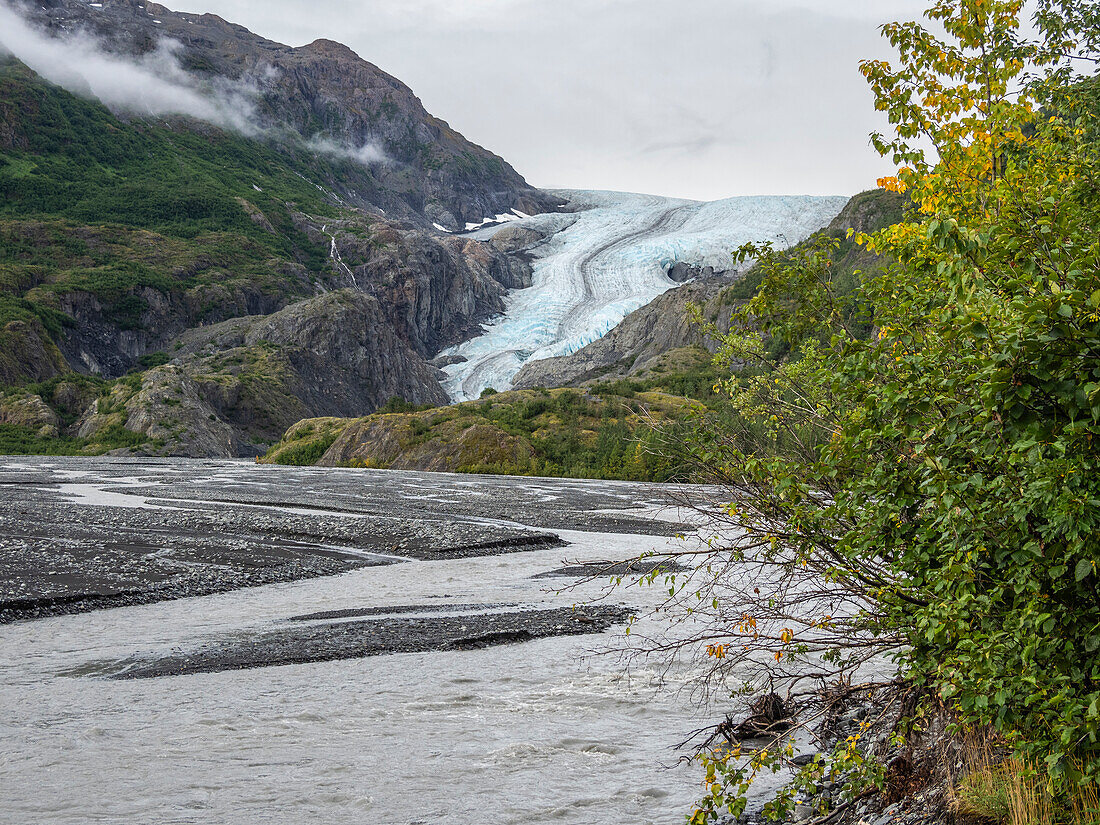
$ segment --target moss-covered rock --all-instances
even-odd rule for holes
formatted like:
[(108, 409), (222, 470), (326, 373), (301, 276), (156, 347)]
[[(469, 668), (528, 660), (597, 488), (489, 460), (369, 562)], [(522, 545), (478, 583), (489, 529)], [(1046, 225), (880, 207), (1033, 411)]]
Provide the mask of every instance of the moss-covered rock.
[(508, 433), (489, 422), (466, 418), (449, 418), (434, 425), (424, 420), (434, 416), (426, 414), (391, 414), (366, 418), (349, 424), (317, 463), (326, 466), (362, 466), (435, 471), (463, 472), (490, 465), (509, 466), (520, 472), (533, 470), (535, 466), (535, 452), (529, 441)]
[(68, 371), (68, 366), (63, 356), (40, 322), (36, 320), (15, 320), (0, 326), (0, 385), (22, 384), (28, 381), (43, 381)]
[(278, 444), (271, 448), (263, 460), (267, 463), (290, 465), (312, 465), (317, 463), (352, 422), (348, 419), (328, 417), (302, 420), (290, 427)]
[(39, 438), (57, 437), (59, 433), (60, 418), (39, 396), (26, 393), (16, 393), (4, 398), (0, 398), (0, 424), (7, 424), (26, 428), (31, 431)]

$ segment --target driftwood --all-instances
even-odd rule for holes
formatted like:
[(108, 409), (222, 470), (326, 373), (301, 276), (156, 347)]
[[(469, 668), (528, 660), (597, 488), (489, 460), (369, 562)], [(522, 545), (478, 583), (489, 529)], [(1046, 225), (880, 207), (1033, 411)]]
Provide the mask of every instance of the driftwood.
[(731, 715), (727, 715), (725, 721), (716, 726), (714, 732), (704, 745), (709, 746), (712, 742), (720, 737), (733, 744), (743, 741), (775, 736), (790, 730), (794, 725), (793, 714), (781, 697), (773, 692), (756, 699), (750, 707), (751, 714), (741, 722), (735, 723)]

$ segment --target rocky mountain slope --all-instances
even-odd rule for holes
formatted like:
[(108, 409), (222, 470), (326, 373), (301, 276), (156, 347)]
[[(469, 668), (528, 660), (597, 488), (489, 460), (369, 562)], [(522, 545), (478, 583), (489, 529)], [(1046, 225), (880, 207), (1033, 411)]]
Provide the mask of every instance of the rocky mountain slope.
[[(124, 449), (166, 454), (233, 456), (261, 452), (293, 422), (312, 415), (364, 415), (395, 396), (419, 403), (445, 403), (433, 357), (477, 332), (481, 323), (502, 311), (508, 290), (530, 284), (530, 265), (496, 246), (436, 230), (431, 223), (476, 219), (512, 208), (539, 211), (559, 201), (526, 185), (510, 167), (431, 118), (407, 88), (333, 43), (297, 50), (271, 43), (211, 16), (177, 15), (164, 9), (120, 0), (99, 5), (56, 1), (28, 11), (35, 22), (69, 38), (78, 27), (131, 57), (153, 48), (165, 31), (190, 34), (172, 58), (217, 89), (266, 68), (253, 96), (259, 128), (248, 133), (188, 117), (137, 117), (49, 82), (14, 57), (0, 53), (0, 451), (72, 453)], [(331, 150), (363, 141), (382, 146), (385, 162), (370, 162)], [(419, 149), (402, 161), (400, 134), (417, 135)], [(327, 112), (324, 128), (305, 123), (313, 109)], [(370, 113), (369, 102), (388, 113), (384, 123)]]
[[(687, 348), (714, 349), (714, 345), (689, 318), (688, 305), (700, 306), (705, 318), (722, 328), (727, 325), (734, 307), (754, 294), (757, 277), (750, 271), (742, 275), (701, 278), (664, 293), (645, 306), (632, 313), (606, 335), (571, 354), (527, 363), (514, 379), (513, 386), (517, 388), (577, 386), (596, 381), (648, 374), (672, 353)], [(837, 271), (848, 274), (878, 265), (873, 258), (845, 238), (849, 229), (869, 232), (902, 219), (903, 196), (876, 189), (853, 197), (823, 233), (842, 241), (837, 256)]]
[(435, 379), (434, 372), (386, 322), (377, 300), (354, 289), (343, 289), (292, 305), (271, 315), (239, 318), (185, 332), (176, 342), (182, 347), (171, 363), (144, 372), (139, 381), (121, 382), (88, 408), (74, 427), (76, 436), (90, 439), (114, 426), (145, 435), (154, 443), (173, 444), (173, 453), (197, 457), (242, 455), (261, 451), (254, 443), (275, 441), (294, 421), (318, 414), (352, 416), (381, 407), (390, 397), (407, 396), (416, 403), (442, 404), (448, 400)]
[(19, 9), (34, 25), (61, 39), (78, 32), (96, 37), (111, 53), (139, 60), (168, 44), (173, 60), (192, 83), (226, 93), (232, 92), (246, 125), (274, 140), (299, 138), (313, 148), (365, 161), (351, 178), (346, 170), (320, 181), (352, 205), (380, 207), (402, 218), (426, 219), (452, 229), (516, 208), (529, 214), (542, 211), (557, 200), (530, 186), (499, 156), (467, 140), (445, 122), (429, 114), (410, 88), (336, 41), (321, 40), (296, 48), (273, 42), (211, 14), (176, 13), (156, 3), (139, 0), (105, 0), (100, 4), (79, 0), (43, 0)]

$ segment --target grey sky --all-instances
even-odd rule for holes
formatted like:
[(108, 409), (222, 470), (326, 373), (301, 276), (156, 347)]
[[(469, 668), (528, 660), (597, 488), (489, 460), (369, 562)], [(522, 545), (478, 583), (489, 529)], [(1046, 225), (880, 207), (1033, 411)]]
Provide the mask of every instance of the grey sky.
[(892, 170), (868, 145), (868, 132), (885, 126), (856, 67), (861, 57), (890, 55), (875, 28), (884, 21), (919, 16), (922, 0), (410, 0), (166, 0), (177, 10), (215, 13), (275, 40), (299, 46), (322, 36), (340, 41), (411, 86), (428, 109), (471, 138), (507, 158), (533, 185), (630, 190), (705, 199), (744, 194), (848, 194), (873, 186), (875, 178)]

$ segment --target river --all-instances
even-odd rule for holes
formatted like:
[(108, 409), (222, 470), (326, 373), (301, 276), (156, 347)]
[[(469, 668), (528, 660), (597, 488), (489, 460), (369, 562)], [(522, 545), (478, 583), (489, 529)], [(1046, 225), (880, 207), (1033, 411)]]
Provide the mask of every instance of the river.
[[(620, 624), (598, 634), (550, 637), (474, 649), (405, 653), (141, 679), (112, 679), (134, 660), (238, 644), (286, 626), (292, 616), (323, 611), (405, 608), (463, 617), (490, 609), (523, 610), (565, 607), (603, 592), (606, 579), (562, 592), (563, 578), (537, 578), (571, 560), (617, 559), (674, 546), (667, 523), (674, 513), (654, 510), (662, 491), (653, 485), (265, 467), (236, 462), (12, 459), (0, 462), (6, 587), (16, 587), (11, 559), (30, 548), (58, 569), (121, 550), (96, 539), (110, 523), (119, 536), (163, 518), (183, 519), (197, 536), (207, 523), (220, 523), (224, 542), (242, 553), (252, 537), (233, 542), (260, 515), (292, 525), (299, 538), (313, 522), (358, 529), (361, 558), (387, 518), (428, 525), (442, 522), (553, 533), (568, 544), (463, 557), (410, 558), (330, 575), (177, 599), (19, 621), (0, 626), (0, 716), (2, 815), (4, 821), (46, 823), (367, 823), (371, 825), (505, 823), (681, 823), (699, 789), (697, 770), (682, 763), (674, 746), (692, 730), (713, 720), (713, 710), (697, 707), (681, 687), (685, 675), (656, 661), (627, 668), (618, 656), (596, 653), (619, 645)], [(661, 600), (658, 591), (628, 586), (609, 597), (642, 615)], [(174, 535), (151, 523), (158, 537), (137, 549), (159, 563), (173, 555)], [(59, 569), (40, 588), (92, 586)], [(88, 555), (50, 556), (66, 540), (89, 545)], [(230, 564), (209, 555), (197, 561), (192, 548), (191, 565)], [(578, 529), (586, 511), (600, 531)]]

